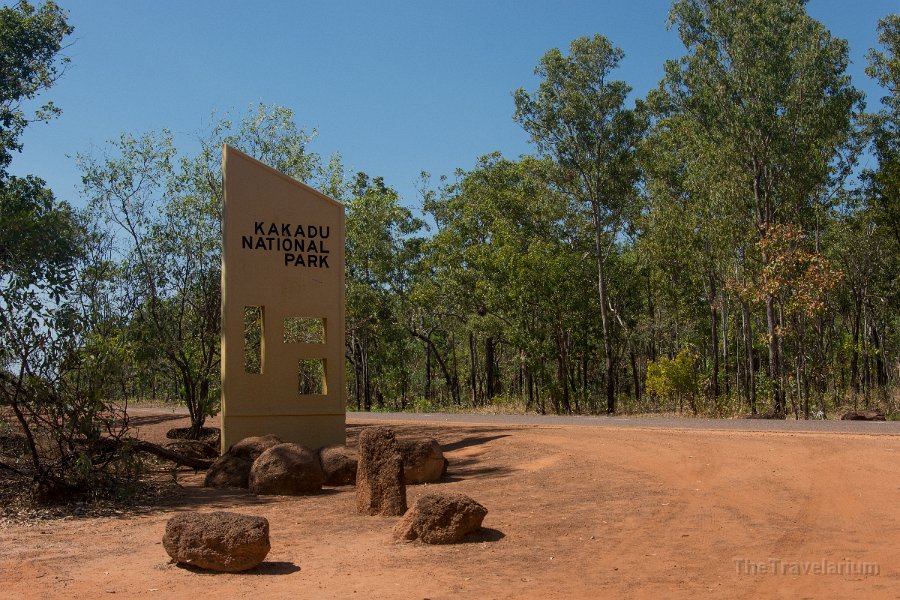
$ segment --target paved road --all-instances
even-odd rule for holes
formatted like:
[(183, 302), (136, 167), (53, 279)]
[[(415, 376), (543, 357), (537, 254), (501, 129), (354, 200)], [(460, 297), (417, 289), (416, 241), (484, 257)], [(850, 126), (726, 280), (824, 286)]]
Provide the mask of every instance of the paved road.
[[(741, 419), (715, 419), (660, 417), (557, 416), (553, 415), (496, 415), (453, 413), (381, 413), (347, 412), (348, 420), (358, 422), (373, 422), (392, 421), (529, 426), (575, 426), (621, 428), (647, 428), (701, 430), (852, 433), (888, 435), (900, 435), (900, 421), (873, 422), (857, 421), (824, 421)], [(136, 415), (167, 414), (188, 414), (184, 407), (168, 408), (150, 408), (129, 407), (129, 414)]]
[(608, 428), (649, 428), (699, 430), (803, 432), (859, 433), (867, 434), (900, 435), (900, 421), (869, 422), (856, 421), (731, 419), (680, 418), (668, 417), (617, 417), (595, 416), (517, 415), (454, 414), (440, 413), (369, 413), (347, 412), (348, 420), (368, 422), (393, 421), (505, 425), (610, 427)]

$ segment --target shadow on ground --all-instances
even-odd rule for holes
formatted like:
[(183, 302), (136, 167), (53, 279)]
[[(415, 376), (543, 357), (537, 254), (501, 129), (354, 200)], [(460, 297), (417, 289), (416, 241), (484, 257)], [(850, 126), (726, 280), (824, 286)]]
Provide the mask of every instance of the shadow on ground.
[(171, 421), (179, 421), (185, 419), (185, 415), (173, 414), (164, 414), (160, 415), (133, 416), (129, 415), (128, 422), (130, 426), (135, 427), (154, 425)]
[(477, 531), (467, 535), (460, 543), (464, 544), (487, 543), (497, 542), (505, 538), (506, 536), (502, 531), (491, 528), (482, 528)]
[[(264, 561), (252, 569), (244, 571), (228, 574), (237, 575), (250, 575), (254, 576), (267, 575), (287, 575), (302, 571), (301, 567), (291, 562), (283, 561)], [(181, 569), (200, 575), (208, 575), (219, 576), (223, 573), (200, 568), (186, 564), (179, 563), (175, 565)]]

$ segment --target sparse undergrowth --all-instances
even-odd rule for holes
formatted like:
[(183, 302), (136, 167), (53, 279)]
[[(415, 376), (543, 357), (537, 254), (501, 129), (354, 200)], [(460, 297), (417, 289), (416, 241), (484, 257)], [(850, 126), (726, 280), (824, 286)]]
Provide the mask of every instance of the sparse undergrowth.
[(15, 526), (33, 527), (47, 521), (133, 515), (153, 509), (163, 502), (184, 495), (183, 490), (173, 475), (171, 463), (152, 458), (146, 460), (142, 477), (132, 483), (118, 495), (107, 495), (75, 500), (60, 504), (40, 505), (35, 503), (31, 488), (0, 472), (0, 529)]

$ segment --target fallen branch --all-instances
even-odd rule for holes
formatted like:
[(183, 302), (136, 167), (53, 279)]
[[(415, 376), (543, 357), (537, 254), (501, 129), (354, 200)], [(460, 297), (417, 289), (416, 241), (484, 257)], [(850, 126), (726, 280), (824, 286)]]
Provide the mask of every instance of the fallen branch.
[(131, 439), (133, 449), (136, 451), (145, 452), (170, 461), (196, 469), (208, 469), (214, 461), (205, 459), (198, 459), (185, 456), (172, 451), (164, 447), (145, 441)]

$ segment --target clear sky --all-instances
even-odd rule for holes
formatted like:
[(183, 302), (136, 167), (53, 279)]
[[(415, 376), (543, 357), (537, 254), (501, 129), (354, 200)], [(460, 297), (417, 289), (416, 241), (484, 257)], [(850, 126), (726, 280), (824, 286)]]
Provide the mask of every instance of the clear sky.
[[(43, 96), (61, 106), (64, 115), (48, 124), (31, 125), (24, 136), (25, 151), (13, 160), (13, 173), (38, 175), (46, 179), (59, 197), (79, 204), (80, 177), (73, 157), (126, 132), (136, 133), (166, 127), (175, 132), (180, 149), (194, 150), (194, 134), (208, 124), (213, 111), (242, 112), (259, 101), (293, 108), (299, 126), (320, 132), (311, 149), (325, 155), (340, 151), (349, 172), (363, 170), (398, 189), (407, 204), (418, 205), (415, 184), (419, 171), (450, 175), (456, 167), (471, 168), (478, 156), (497, 150), (512, 158), (531, 151), (527, 137), (513, 120), (512, 90), (537, 86), (533, 70), (540, 56), (551, 47), (566, 48), (573, 38), (601, 32), (627, 54), (617, 75), (642, 96), (659, 82), (664, 60), (684, 54), (676, 33), (665, 28), (671, 0), (526, 1), (522, 0), (366, 1), (158, 0), (154, 1), (60, 0), (76, 30), (66, 51), (72, 62), (63, 78)], [(876, 44), (876, 20), (900, 8), (895, 0), (810, 0), (807, 10), (836, 35), (850, 40), (853, 83), (867, 93), (869, 107), (875, 106), (882, 93), (864, 74), (866, 51)]]

